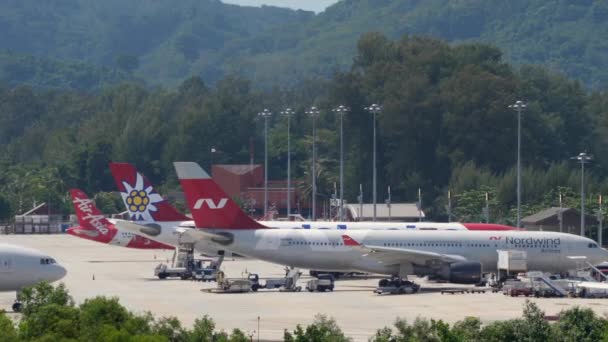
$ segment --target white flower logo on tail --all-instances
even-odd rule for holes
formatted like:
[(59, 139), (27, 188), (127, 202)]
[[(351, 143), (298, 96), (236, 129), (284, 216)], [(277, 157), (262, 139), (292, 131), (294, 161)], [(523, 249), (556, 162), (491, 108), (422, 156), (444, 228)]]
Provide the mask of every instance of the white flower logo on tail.
[(121, 192), (121, 194), (129, 212), (131, 219), (137, 221), (155, 221), (151, 213), (156, 211), (159, 209), (154, 205), (165, 200), (158, 194), (153, 191), (153, 187), (149, 186), (144, 189), (144, 184), (143, 177), (137, 172), (135, 187), (124, 181), (122, 183), (126, 192)]

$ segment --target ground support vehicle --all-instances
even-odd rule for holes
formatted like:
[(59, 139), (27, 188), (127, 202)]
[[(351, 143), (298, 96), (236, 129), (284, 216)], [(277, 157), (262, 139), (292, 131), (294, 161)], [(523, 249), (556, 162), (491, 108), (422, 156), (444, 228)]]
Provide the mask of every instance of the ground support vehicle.
[(503, 287), (503, 294), (509, 296), (514, 297), (524, 295), (522, 296), (528, 297), (534, 294), (534, 291), (530, 283), (524, 282), (513, 282), (508, 286)]
[(213, 268), (200, 268), (202, 269), (198, 269), (193, 272), (193, 279), (199, 281), (205, 282), (210, 281), (208, 282), (216, 281), (217, 274), (218, 270)]
[(188, 271), (188, 269), (184, 267), (171, 267), (165, 264), (160, 264), (155, 267), (154, 273), (159, 279), (163, 279), (177, 277), (181, 278), (183, 280), (187, 279), (191, 277), (192, 273)]
[(314, 292), (316, 291), (320, 292), (329, 291), (334, 291), (334, 279), (333, 275), (329, 274), (319, 274), (317, 278), (308, 281), (306, 285), (306, 289), (310, 292)]
[(208, 291), (215, 293), (246, 293), (252, 291), (252, 282), (248, 279), (235, 279), (225, 278), (224, 272), (220, 271), (217, 274), (217, 287)]
[(381, 294), (411, 294), (419, 292), (420, 287), (419, 285), (407, 280), (400, 278), (396, 277), (389, 279), (384, 279), (380, 280), (378, 286), (374, 291), (374, 293)]
[(213, 260), (207, 265), (205, 265), (205, 260), (198, 259), (194, 259), (194, 252), (193, 248), (180, 247), (176, 249), (171, 266), (164, 264), (160, 264), (155, 267), (154, 274), (160, 279), (172, 278), (177, 277), (183, 280), (190, 279), (205, 281), (214, 281), (217, 273), (224, 259), (224, 255), (220, 255), (217, 259)]
[(275, 278), (265, 279), (263, 284), (258, 274), (250, 274), (248, 279), (252, 284), (252, 291), (257, 291), (260, 289), (278, 289), (284, 292), (297, 292), (301, 290), (301, 287), (297, 286), (297, 283), (302, 273), (295, 269), (291, 269), (293, 270), (288, 270), (286, 277), (282, 278)]

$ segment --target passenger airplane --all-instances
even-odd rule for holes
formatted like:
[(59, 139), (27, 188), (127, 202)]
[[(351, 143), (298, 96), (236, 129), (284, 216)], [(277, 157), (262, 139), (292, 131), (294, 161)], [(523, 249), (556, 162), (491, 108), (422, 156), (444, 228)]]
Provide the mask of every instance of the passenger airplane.
[(0, 292), (17, 291), (17, 299), (12, 307), (14, 312), (19, 312), (22, 304), (18, 301), (19, 293), (24, 287), (31, 286), (43, 281), (52, 282), (62, 279), (67, 273), (65, 268), (60, 265), (51, 257), (37, 250), (14, 245), (0, 243)]
[(175, 247), (155, 241), (146, 238), (123, 229), (117, 228), (111, 220), (103, 216), (93, 202), (84, 192), (78, 189), (71, 189), (70, 192), (75, 212), (78, 218), (79, 226), (67, 229), (68, 234), (81, 238), (111, 245), (140, 249), (172, 249)]
[[(194, 221), (180, 213), (158, 194), (149, 180), (132, 165), (127, 163), (111, 163), (110, 168), (125, 205), (134, 224), (123, 221), (116, 225), (129, 231), (166, 244), (177, 246), (180, 238), (184, 238), (182, 233), (189, 228), (195, 228)], [(309, 222), (287, 221), (259, 221), (262, 225), (274, 228), (287, 229), (338, 229), (342, 230), (367, 229), (436, 230), (463, 230), (467, 231), (488, 230), (496, 231), (505, 230), (513, 230), (517, 228), (495, 224), (471, 223), (398, 222), (342, 222), (320, 221)]]
[(379, 230), (351, 230), (346, 236), (344, 231), (334, 230), (296, 230), (272, 229), (249, 218), (196, 163), (176, 162), (175, 167), (197, 227), (201, 228), (186, 233), (217, 248), (223, 248), (239, 254), (287, 266), (327, 271), (350, 272), (363, 271), (405, 277), (409, 275), (430, 276), (456, 283), (472, 284), (481, 282), (482, 274), (497, 270), (498, 250), (527, 250), (529, 269), (550, 272), (562, 272), (577, 268), (581, 256), (594, 265), (608, 260), (608, 252), (589, 239), (574, 235), (549, 232), (505, 231), (419, 231)]

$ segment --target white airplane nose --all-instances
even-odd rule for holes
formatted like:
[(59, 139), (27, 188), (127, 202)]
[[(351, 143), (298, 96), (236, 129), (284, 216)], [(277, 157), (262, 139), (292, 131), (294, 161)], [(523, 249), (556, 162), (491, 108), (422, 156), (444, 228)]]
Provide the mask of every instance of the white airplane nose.
[(62, 279), (67, 273), (67, 271), (63, 266), (59, 265), (54, 265), (52, 275), (52, 280), (49, 281), (53, 282)]

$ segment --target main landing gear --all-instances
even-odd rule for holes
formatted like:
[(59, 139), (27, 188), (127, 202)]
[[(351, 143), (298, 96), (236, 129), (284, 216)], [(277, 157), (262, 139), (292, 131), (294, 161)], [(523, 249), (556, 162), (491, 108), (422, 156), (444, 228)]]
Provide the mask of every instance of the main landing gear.
[(12, 306), (12, 309), (14, 313), (18, 313), (21, 312), (22, 308), (22, 304), (20, 300), (20, 292), (17, 292), (15, 301)]

